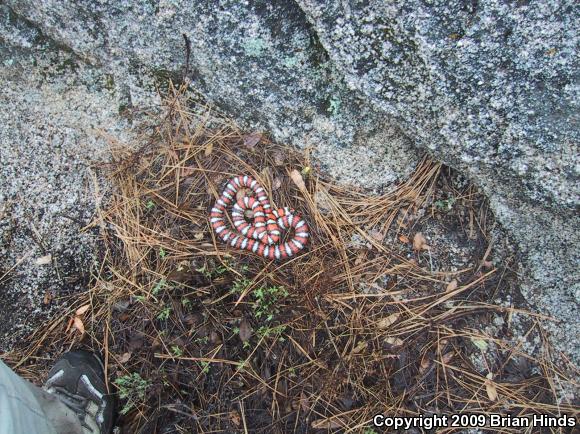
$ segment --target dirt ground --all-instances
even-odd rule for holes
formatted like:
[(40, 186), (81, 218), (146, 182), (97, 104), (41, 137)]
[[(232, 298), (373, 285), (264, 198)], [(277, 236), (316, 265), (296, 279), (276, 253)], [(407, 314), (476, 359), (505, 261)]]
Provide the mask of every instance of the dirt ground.
[[(128, 433), (351, 432), (369, 434), (383, 432), (370, 424), (377, 412), (410, 416), (438, 414), (497, 413), (525, 418), (538, 413), (578, 415), (578, 407), (569, 391), (569, 367), (558, 363), (541, 325), (543, 317), (529, 311), (517, 288), (517, 252), (495, 221), (484, 197), (469, 182), (449, 168), (424, 158), (408, 181), (378, 195), (332, 182), (309, 156), (270, 142), (265, 136), (244, 133), (220, 118), (207, 122), (207, 113), (189, 110), (179, 94), (169, 101), (166, 115), (136, 153), (113, 147), (113, 163), (100, 168), (115, 186), (110, 201), (98, 208), (91, 228), (99, 232), (103, 251), (89, 281), (89, 291), (76, 295), (70, 306), (4, 358), (24, 376), (38, 380), (47, 370), (51, 358), (71, 347), (82, 346), (101, 352), (106, 360), (110, 391), (119, 396), (119, 431)], [(313, 234), (306, 250), (286, 261), (272, 261), (225, 246), (211, 230), (207, 214), (230, 177), (249, 174), (261, 183), (276, 206), (288, 206), (303, 214)], [(501, 432), (520, 432), (506, 427)]]

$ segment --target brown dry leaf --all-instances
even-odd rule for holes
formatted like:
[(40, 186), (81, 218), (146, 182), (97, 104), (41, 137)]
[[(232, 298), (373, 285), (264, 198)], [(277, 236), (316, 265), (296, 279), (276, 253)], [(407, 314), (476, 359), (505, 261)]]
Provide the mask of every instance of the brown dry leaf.
[(249, 322), (245, 319), (243, 319), (240, 324), (239, 329), (239, 335), (242, 342), (250, 341), (249, 340), (252, 335), (252, 328)]
[(239, 428), (241, 426), (242, 422), (241, 417), (237, 410), (232, 410), (229, 415), (230, 417), (230, 419), (235, 426)]
[(214, 344), (220, 344), (222, 341), (220, 336), (216, 331), (212, 330), (210, 333), (209, 338), (211, 343)]
[(119, 363), (123, 364), (129, 361), (131, 357), (131, 353), (129, 352), (125, 352), (119, 359)]
[(205, 156), (209, 156), (213, 151), (214, 144), (212, 143), (214, 142), (211, 142), (207, 144), (205, 148), (204, 153)]
[(315, 420), (311, 423), (311, 427), (314, 429), (325, 429), (327, 430), (340, 428), (346, 426), (340, 421), (341, 420), (336, 418), (330, 419), (328, 419), (324, 418), (326, 419), (321, 419)]
[(80, 316), (87, 312), (90, 307), (90, 304), (87, 304), (77, 309), (75, 313), (76, 316)]
[(248, 147), (249, 148), (254, 148), (262, 139), (262, 134), (260, 133), (251, 133), (253, 134), (246, 135), (244, 138), (244, 146)]
[(495, 385), (492, 379), (493, 379), (493, 375), (492, 373), (488, 373), (486, 377), (485, 384), (487, 394), (490, 400), (493, 401), (497, 400), (498, 396), (498, 393)]
[(414, 237), (413, 242), (413, 249), (417, 251), (423, 250), (427, 250), (430, 248), (425, 237), (424, 236), (421, 232), (417, 232)]
[(79, 316), (75, 316), (73, 319), (73, 326), (81, 333), (81, 337), (85, 332), (85, 328), (83, 323)]
[(458, 281), (455, 279), (454, 279), (448, 283), (446, 287), (446, 292), (451, 292), (458, 288)]
[(273, 182), (272, 185), (272, 190), (277, 190), (281, 187), (282, 183), (283, 182), (279, 179), (281, 178), (276, 177)]
[(360, 341), (355, 347), (352, 351), (354, 354), (359, 353), (368, 347), (368, 342), (366, 341)]
[(378, 230), (370, 230), (369, 233), (370, 237), (377, 241), (382, 242), (384, 237), (383, 236)]
[(396, 347), (396, 346), (400, 346), (404, 343), (401, 339), (393, 337), (389, 337), (385, 338), (385, 340), (386, 343)]
[(295, 169), (291, 171), (290, 176), (292, 180), (295, 184), (300, 190), (304, 191), (306, 190), (306, 186), (304, 182), (303, 178), (301, 174), (298, 170)]
[(405, 235), (400, 235), (398, 238), (401, 243), (409, 244), (408, 243), (410, 242), (409, 238)]
[(323, 187), (319, 187), (314, 195), (314, 201), (318, 210), (323, 214), (328, 214), (332, 209), (332, 202), (329, 195), (328, 191)]
[(448, 364), (452, 359), (454, 356), (454, 352), (452, 351), (449, 352), (443, 355), (441, 359), (444, 364)]
[(387, 328), (395, 322), (396, 322), (399, 317), (400, 317), (400, 313), (397, 312), (390, 315), (381, 319), (376, 323), (376, 327), (379, 329), (385, 329)]
[(52, 295), (51, 291), (47, 290), (46, 289), (43, 300), (43, 304), (46, 305), (50, 303), (52, 299)]
[(51, 254), (47, 254), (47, 255), (40, 257), (35, 260), (35, 264), (40, 266), (41, 265), (47, 265), (51, 263), (52, 262), (52, 258)]
[(273, 157), (275, 166), (280, 166), (284, 165), (285, 158), (283, 153), (279, 151), (276, 151)]
[(423, 358), (420, 364), (419, 371), (420, 374), (422, 374), (427, 371), (431, 364), (430, 360), (426, 357), (424, 358)]
[(300, 401), (299, 399), (300, 407), (304, 412), (306, 412), (310, 410), (310, 404), (307, 395), (302, 391), (300, 395)]

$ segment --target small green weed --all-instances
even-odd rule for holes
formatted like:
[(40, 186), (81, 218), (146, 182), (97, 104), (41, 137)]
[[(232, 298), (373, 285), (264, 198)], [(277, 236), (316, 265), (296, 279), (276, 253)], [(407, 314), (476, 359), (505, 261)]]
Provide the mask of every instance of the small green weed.
[(240, 294), (244, 292), (252, 283), (251, 279), (245, 278), (239, 278), (234, 281), (234, 282), (230, 291), (233, 293), (238, 293)]
[(171, 348), (172, 353), (175, 357), (179, 357), (183, 356), (183, 350), (177, 345), (173, 345)]
[(209, 264), (205, 264), (201, 267), (194, 269), (203, 275), (206, 279), (210, 279), (215, 278), (222, 276), (229, 270), (229, 265), (227, 261), (225, 264), (217, 265), (211, 260)]
[(160, 281), (156, 283), (156, 284), (152, 290), (152, 294), (156, 296), (157, 295), (158, 295), (162, 288), (166, 287), (166, 281), (165, 279), (161, 279)]
[(207, 361), (201, 361), (200, 364), (202, 368), (202, 373), (207, 374), (209, 373), (210, 367), (210, 363)]
[(264, 337), (275, 337), (282, 341), (286, 340), (281, 336), (285, 331), (287, 326), (283, 325), (280, 325), (272, 327), (262, 326), (255, 332), (260, 339)]
[(166, 320), (168, 319), (170, 315), (172, 310), (171, 307), (167, 306), (163, 307), (159, 313), (158, 312), (157, 318), (161, 320)]
[(146, 391), (151, 385), (150, 381), (143, 379), (139, 373), (132, 373), (120, 377), (115, 380), (114, 383), (118, 389), (119, 397), (127, 400), (120, 412), (124, 415), (128, 413), (133, 408), (145, 400)]
[(279, 311), (278, 305), (281, 299), (288, 297), (289, 293), (283, 286), (270, 286), (268, 287), (261, 287), (256, 289), (251, 293), (254, 299), (253, 308), (255, 317), (259, 319), (264, 318), (270, 322)]
[[(254, 316), (258, 319), (265, 319), (270, 322), (279, 311), (278, 304), (284, 298), (288, 297), (289, 293), (284, 287), (273, 285), (271, 286), (262, 286), (251, 291), (251, 295), (253, 299), (252, 308), (254, 312)], [(239, 278), (234, 281), (230, 292), (235, 293), (243, 293), (253, 282), (247, 278)]]
[(456, 199), (453, 197), (451, 197), (445, 200), (438, 200), (433, 203), (436, 208), (437, 209), (441, 211), (447, 212), (451, 210), (453, 206), (456, 202)]

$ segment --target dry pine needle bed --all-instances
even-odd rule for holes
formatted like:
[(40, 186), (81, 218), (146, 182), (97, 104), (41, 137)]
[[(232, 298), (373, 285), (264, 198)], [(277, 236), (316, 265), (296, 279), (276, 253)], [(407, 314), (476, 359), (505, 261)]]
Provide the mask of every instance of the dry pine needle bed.
[[(167, 103), (167, 111), (157, 130), (137, 153), (115, 148), (113, 163), (105, 168), (115, 189), (108, 203), (99, 210), (94, 226), (103, 240), (103, 258), (89, 291), (75, 299), (73, 309), (35, 333), (29, 343), (7, 357), (23, 374), (31, 378), (45, 371), (49, 357), (81, 344), (105, 354), (111, 392), (119, 393), (123, 433), (232, 433), (381, 432), (369, 424), (374, 414), (413, 415), (502, 412), (513, 415), (577, 413), (576, 407), (556, 403), (553, 379), (557, 373), (548, 353), (535, 359), (498, 336), (486, 336), (476, 327), (497, 314), (507, 319), (514, 311), (492, 302), (506, 287), (507, 268), (489, 262), (489, 222), (492, 218), (486, 204), (471, 185), (454, 191), (454, 209), (464, 209), (465, 220), (436, 201), (441, 190), (448, 187), (449, 171), (425, 158), (410, 178), (388, 194), (374, 195), (332, 183), (307, 155), (273, 143), (258, 134), (244, 134), (226, 121), (190, 111), (183, 96), (177, 92)], [(263, 186), (273, 207), (290, 207), (302, 213), (312, 231), (308, 248), (286, 261), (274, 261), (225, 246), (211, 229), (208, 214), (230, 177), (249, 174)], [(473, 266), (455, 270), (438, 260), (421, 231), (422, 224), (439, 217), (452, 221), (458, 232), (469, 233), (475, 246)], [(486, 357), (486, 370), (474, 366), (472, 355), (493, 344), (495, 358)], [(529, 314), (532, 327), (539, 328), (540, 318)]]

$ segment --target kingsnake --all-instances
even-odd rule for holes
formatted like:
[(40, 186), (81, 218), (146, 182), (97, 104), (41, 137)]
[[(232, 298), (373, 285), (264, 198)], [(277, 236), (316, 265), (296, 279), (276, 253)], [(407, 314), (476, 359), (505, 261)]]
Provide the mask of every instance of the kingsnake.
[[(250, 251), (269, 259), (285, 259), (293, 256), (306, 247), (310, 235), (308, 225), (295, 211), (287, 207), (272, 210), (264, 189), (257, 181), (248, 176), (237, 176), (229, 181), (210, 213), (210, 224), (219, 238), (233, 247)], [(229, 230), (226, 225), (226, 209), (233, 203), (231, 217), (236, 231)], [(284, 231), (288, 231), (292, 227), (294, 233), (289, 241), (281, 243)], [(237, 198), (239, 190), (247, 188), (252, 192), (252, 196), (245, 195)], [(246, 221), (245, 214), (246, 210), (251, 210), (253, 215), (253, 223)]]

